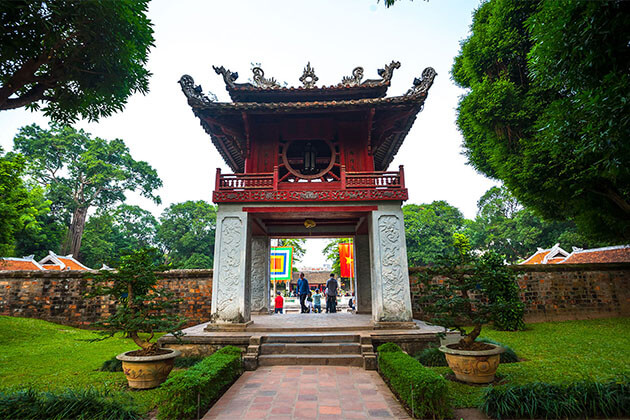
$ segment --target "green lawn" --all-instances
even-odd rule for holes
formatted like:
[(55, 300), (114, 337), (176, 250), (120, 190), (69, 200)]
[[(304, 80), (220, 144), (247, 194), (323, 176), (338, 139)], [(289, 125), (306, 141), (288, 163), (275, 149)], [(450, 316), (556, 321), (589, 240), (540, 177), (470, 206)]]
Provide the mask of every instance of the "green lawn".
[(129, 391), (123, 372), (101, 372), (97, 371), (103, 362), (122, 352), (137, 348), (132, 340), (117, 337), (97, 342), (90, 342), (91, 339), (99, 337), (96, 333), (34, 319), (0, 316), (0, 383), (2, 388), (29, 387), (39, 390), (55, 390), (69, 387), (76, 388), (92, 387), (114, 391), (125, 391), (137, 402), (143, 411), (150, 411), (153, 407), (153, 402), (159, 390), (137, 391)]
[[(507, 383), (516, 384), (538, 381), (554, 383), (589, 378), (597, 380), (606, 380), (623, 373), (630, 374), (630, 318), (605, 319), (527, 324), (527, 331), (513, 332), (497, 331), (485, 327), (481, 335), (493, 339), (513, 348), (519, 357), (527, 360), (517, 363), (500, 365), (497, 373), (503, 376)], [(455, 407), (471, 407), (479, 405), (484, 388), (449, 382)], [(451, 372), (449, 368), (431, 368), (442, 374)]]
[[(121, 352), (134, 349), (135, 345), (130, 339), (116, 338), (98, 342), (88, 342), (99, 335), (92, 332), (33, 319), (0, 316), (0, 387), (30, 387), (41, 390), (52, 390), (70, 387), (92, 387), (126, 392), (134, 398), (144, 411), (150, 411), (159, 390), (139, 391), (128, 391), (123, 373), (96, 372), (104, 361)], [(519, 332), (503, 332), (485, 328), (482, 334), (512, 347), (524, 361), (513, 364), (500, 365), (498, 372), (509, 383), (520, 384), (535, 381), (559, 382), (577, 379), (590, 378), (605, 380), (622, 373), (630, 374), (630, 317), (598, 320), (529, 324), (528, 330)], [(456, 407), (478, 406), (484, 388), (449, 382)], [(449, 368), (431, 368), (443, 374), (450, 372)]]

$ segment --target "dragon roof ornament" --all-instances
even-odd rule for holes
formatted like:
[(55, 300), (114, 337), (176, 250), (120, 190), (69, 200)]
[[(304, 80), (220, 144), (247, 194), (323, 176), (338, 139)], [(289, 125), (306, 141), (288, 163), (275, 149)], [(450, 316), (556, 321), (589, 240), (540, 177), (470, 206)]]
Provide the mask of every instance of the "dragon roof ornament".
[(202, 89), (201, 85), (195, 85), (194, 80), (190, 75), (184, 75), (180, 78), (179, 83), (183, 92), (191, 104), (202, 105), (206, 105), (213, 102), (217, 101), (217, 97), (212, 92), (208, 92), (208, 95), (204, 95)]
[(271, 77), (271, 78), (264, 78), (264, 72), (262, 68), (258, 66), (252, 68), (253, 75), (253, 79), (256, 86), (261, 88), (268, 89), (276, 89), (282, 86), (277, 82), (275, 78)]
[(432, 85), (437, 73), (432, 67), (429, 67), (424, 69), (422, 73), (421, 78), (415, 78), (413, 82), (413, 86), (405, 93), (405, 96), (413, 96), (421, 94), (426, 94)]

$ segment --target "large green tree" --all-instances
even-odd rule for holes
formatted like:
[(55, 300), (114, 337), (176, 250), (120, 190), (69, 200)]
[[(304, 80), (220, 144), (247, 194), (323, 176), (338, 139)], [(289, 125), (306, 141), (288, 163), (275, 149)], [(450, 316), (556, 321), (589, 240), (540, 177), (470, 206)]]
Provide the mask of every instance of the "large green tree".
[(172, 204), (164, 210), (160, 218), (160, 225), (158, 229), (157, 237), (167, 256), (167, 262), (174, 268), (189, 269), (213, 267), (214, 250), (216, 223), (216, 207), (202, 200)]
[(536, 214), (533, 210), (523, 207), (505, 187), (492, 187), (478, 200), (478, 211), (475, 220), (467, 226), (466, 231), (474, 248), (481, 251), (492, 249), (504, 256), (507, 261), (512, 263), (529, 256), (539, 247), (549, 248), (558, 242), (565, 249), (570, 251), (573, 246), (584, 248), (603, 245), (588, 239), (579, 234), (574, 223), (570, 221), (547, 221)]
[(470, 163), (483, 174), (502, 181), (519, 201), (550, 219), (574, 220), (581, 230), (596, 238), (623, 241), (630, 239), (630, 143), (627, 139), (630, 128), (630, 76), (627, 71), (630, 66), (630, 3), (621, 1), (592, 2), (586, 1), (541, 1), (491, 0), (482, 4), (474, 14), (470, 37), (463, 42), (452, 70), (454, 81), (469, 92), (460, 100), (457, 123), (464, 137), (464, 149)]
[(11, 153), (5, 155), (0, 147), (0, 256), (14, 256), (19, 251), (17, 242), (17, 238), (21, 232), (35, 234), (42, 229), (38, 217), (48, 212), (50, 203), (43, 198), (43, 191), (39, 188), (28, 188), (22, 178), (27, 166), (23, 156)]
[(114, 209), (110, 210), (101, 210), (87, 220), (84, 231), (80, 256), (83, 263), (91, 268), (100, 268), (103, 264), (113, 267), (117, 267), (121, 256), (129, 254), (134, 250), (156, 246), (156, 236), (158, 225), (156, 218), (148, 211), (133, 205), (121, 204)]
[(14, 140), (14, 147), (26, 157), (30, 176), (48, 190), (47, 195), (62, 216), (65, 211), (72, 216), (67, 237), (62, 252), (79, 256), (82, 237), (88, 211), (93, 205), (104, 209), (125, 201), (125, 191), (135, 191), (159, 204), (161, 198), (153, 192), (163, 185), (155, 170), (146, 162), (134, 160), (123, 140), (117, 139), (110, 141), (99, 138), (93, 138), (86, 132), (67, 126), (54, 125), (48, 130), (32, 125), (21, 128)]
[(146, 15), (148, 0), (92, 0), (88, 1), (66, 0), (0, 0), (0, 110), (24, 107), (37, 110), (44, 103), (43, 112), (54, 120), (72, 122), (79, 117), (94, 120), (111, 114), (122, 109), (130, 95), (136, 92), (147, 93), (150, 74), (146, 67), (149, 50), (154, 41), (151, 24)]
[(452, 250), (451, 246), (453, 234), (462, 230), (466, 222), (461, 212), (455, 207), (444, 201), (435, 201), (429, 204), (410, 204), (403, 206), (407, 253), (409, 265), (414, 266), (433, 264)]

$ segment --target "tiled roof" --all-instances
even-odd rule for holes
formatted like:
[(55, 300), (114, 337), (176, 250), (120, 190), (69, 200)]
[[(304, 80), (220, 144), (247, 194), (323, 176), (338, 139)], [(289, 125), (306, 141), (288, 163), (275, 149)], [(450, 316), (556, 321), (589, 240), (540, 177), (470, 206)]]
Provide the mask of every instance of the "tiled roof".
[(59, 256), (50, 250), (48, 255), (38, 262), (46, 269), (49, 270), (89, 270), (89, 268), (85, 266), (75, 259), (74, 259), (72, 255), (63, 256)]
[(601, 248), (582, 250), (577, 249), (568, 256), (562, 263), (565, 264), (575, 264), (598, 263), (613, 263), (630, 262), (630, 245), (622, 245), (620, 246), (616, 246)]
[(37, 262), (32, 259), (28, 258), (0, 258), (0, 270), (8, 270), (12, 271), (21, 270), (42, 270), (42, 268)]
[(547, 249), (538, 248), (537, 252), (524, 261), (519, 264), (523, 265), (544, 264), (557, 264), (563, 261), (569, 254), (569, 253), (565, 251), (556, 244), (553, 248)]
[[(437, 73), (431, 68), (424, 69), (421, 78), (414, 79), (413, 86), (402, 96), (384, 97), (385, 91), (377, 91), (389, 85), (389, 80), (368, 81), (352, 86), (344, 84), (322, 88), (315, 87), (293, 88), (262, 88), (244, 84), (233, 84), (235, 74), (220, 68), (231, 95), (240, 92), (255, 92), (233, 97), (234, 102), (217, 102), (215, 97), (204, 95), (200, 86), (195, 85), (193, 78), (187, 75), (182, 76), (179, 82), (190, 106), (226, 163), (235, 172), (243, 172), (247, 145), (246, 132), (243, 121), (245, 114), (282, 114), (301, 113), (305, 111), (317, 111), (358, 110), (375, 115), (372, 126), (375, 170), (386, 170), (402, 144), (416, 117), (417, 113), (421, 111), (430, 88)], [(391, 120), (391, 113), (396, 114), (401, 117)]]

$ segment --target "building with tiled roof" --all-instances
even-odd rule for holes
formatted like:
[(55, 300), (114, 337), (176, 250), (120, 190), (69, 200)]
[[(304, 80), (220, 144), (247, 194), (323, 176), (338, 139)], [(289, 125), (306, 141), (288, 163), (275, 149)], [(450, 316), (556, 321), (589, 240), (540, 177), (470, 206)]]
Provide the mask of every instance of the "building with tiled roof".
[(44, 269), (49, 270), (56, 270), (60, 271), (71, 270), (89, 270), (91, 269), (85, 266), (75, 259), (74, 259), (72, 254), (64, 256), (59, 256), (50, 250), (48, 255), (38, 262)]
[(561, 263), (564, 264), (577, 264), (600, 263), (619, 263), (630, 262), (630, 245), (621, 245), (615, 246), (583, 250), (585, 249), (574, 248), (573, 252), (564, 259)]
[(523, 265), (546, 264), (557, 264), (563, 262), (569, 255), (569, 253), (561, 248), (559, 244), (555, 244), (552, 248), (546, 249), (538, 248), (537, 252), (524, 261), (519, 264)]
[(6, 257), (0, 259), (0, 270), (14, 271), (21, 270), (42, 270), (44, 269), (38, 262), (34, 260), (34, 255), (21, 258)]

